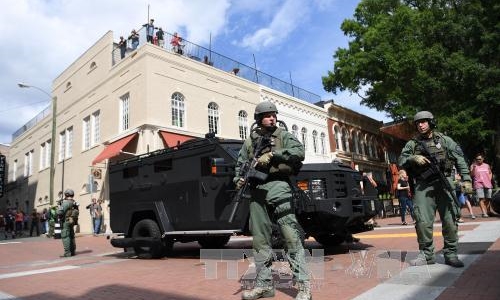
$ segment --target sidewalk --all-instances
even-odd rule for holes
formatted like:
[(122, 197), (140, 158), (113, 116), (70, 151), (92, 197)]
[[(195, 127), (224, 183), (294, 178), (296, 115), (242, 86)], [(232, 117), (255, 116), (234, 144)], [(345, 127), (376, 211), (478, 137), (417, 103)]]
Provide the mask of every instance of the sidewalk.
[[(459, 223), (459, 257), (465, 264), (465, 268), (455, 269), (445, 265), (443, 255), (437, 254), (437, 264), (433, 265), (407, 268), (401, 274), (379, 284), (375, 287), (354, 298), (355, 299), (379, 300), (394, 299), (430, 299), (449, 300), (472, 299), (487, 300), (500, 299), (500, 286), (499, 282), (500, 274), (500, 217), (496, 217), (471, 219), (468, 213), (462, 217), (466, 223)], [(378, 226), (374, 229), (382, 231), (390, 228), (413, 227), (413, 225), (402, 226), (400, 216), (396, 216), (388, 218), (377, 219)], [(438, 216), (435, 225), (435, 232), (439, 231), (441, 225)], [(473, 231), (461, 231), (460, 227), (470, 229), (473, 225)], [(478, 217), (479, 208), (473, 207), (474, 212)], [(440, 247), (436, 247), (437, 252)]]

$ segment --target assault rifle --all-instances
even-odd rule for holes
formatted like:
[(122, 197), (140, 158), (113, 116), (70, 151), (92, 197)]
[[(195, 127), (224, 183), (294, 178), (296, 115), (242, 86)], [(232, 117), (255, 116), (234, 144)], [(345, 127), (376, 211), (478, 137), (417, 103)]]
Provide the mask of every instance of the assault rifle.
[(428, 172), (438, 175), (439, 180), (451, 196), (455, 204), (455, 212), (457, 220), (461, 215), (461, 204), (456, 195), (455, 190), (450, 183), (443, 173), (439, 170), (439, 163), (435, 155), (431, 154), (427, 146), (424, 142), (420, 141), (419, 142), (424, 151), (423, 155), (424, 153), (428, 157), (430, 161), (430, 165), (428, 171), (424, 172), (424, 173)]
[(266, 136), (260, 137), (258, 142), (255, 146), (252, 160), (246, 161), (241, 167), (238, 174), (239, 177), (244, 179), (244, 183), (242, 187), (237, 191), (234, 197), (235, 202), (233, 207), (228, 221), (231, 223), (234, 218), (238, 208), (243, 198), (249, 198), (247, 191), (249, 187), (255, 184), (260, 182), (264, 182), (267, 178), (268, 174), (260, 171), (256, 169), (258, 162), (258, 158), (262, 155), (262, 151), (267, 148), (273, 146), (273, 142), (271, 138)]

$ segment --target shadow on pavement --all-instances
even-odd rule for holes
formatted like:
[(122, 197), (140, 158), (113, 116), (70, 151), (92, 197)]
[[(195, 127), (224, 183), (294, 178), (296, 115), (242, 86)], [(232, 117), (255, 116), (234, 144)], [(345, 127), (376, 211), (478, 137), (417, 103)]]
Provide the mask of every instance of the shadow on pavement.
[[(190, 300), (199, 300), (199, 297), (192, 297), (170, 292), (160, 292), (134, 287), (123, 285), (105, 285), (94, 289), (87, 293), (79, 296), (80, 299), (124, 299), (124, 295), (127, 295), (126, 299), (132, 300), (135, 299), (146, 299), (150, 300), (163, 299)], [(57, 300), (76, 299), (72, 296), (67, 296), (54, 292), (44, 293), (21, 297), (24, 300), (33, 300), (46, 299)]]

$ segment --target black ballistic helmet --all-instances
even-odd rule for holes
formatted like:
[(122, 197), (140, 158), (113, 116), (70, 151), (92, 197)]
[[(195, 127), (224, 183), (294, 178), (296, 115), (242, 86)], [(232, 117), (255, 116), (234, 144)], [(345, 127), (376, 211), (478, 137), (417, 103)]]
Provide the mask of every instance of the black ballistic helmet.
[(262, 114), (271, 112), (278, 113), (278, 111), (276, 107), (272, 102), (268, 101), (264, 102), (262, 102), (257, 105), (255, 109), (254, 118), (254, 120), (259, 121), (260, 117)]
[(69, 197), (73, 197), (74, 195), (74, 191), (71, 189), (67, 189), (66, 191), (65, 189), (64, 195)]
[(433, 129), (436, 127), (436, 123), (434, 119), (434, 117), (432, 113), (428, 111), (420, 111), (416, 113), (414, 117), (414, 123), (416, 126), (417, 121), (423, 120), (427, 120), (429, 123), (431, 129)]

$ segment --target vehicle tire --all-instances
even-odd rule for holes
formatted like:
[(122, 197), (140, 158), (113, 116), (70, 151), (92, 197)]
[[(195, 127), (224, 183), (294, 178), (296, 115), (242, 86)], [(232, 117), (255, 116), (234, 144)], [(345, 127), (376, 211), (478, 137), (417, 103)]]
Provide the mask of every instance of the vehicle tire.
[(341, 234), (322, 234), (318, 235), (315, 235), (314, 237), (316, 241), (326, 247), (338, 246), (344, 242), (346, 238), (346, 236)]
[(492, 197), (490, 201), (490, 209), (496, 214), (500, 214), (500, 190), (496, 190), (498, 191), (494, 191)]
[(222, 248), (229, 242), (230, 238), (230, 236), (209, 236), (198, 239), (198, 243), (202, 248), (209, 249), (217, 249)]
[(161, 240), (161, 233), (159, 228), (156, 222), (150, 219), (145, 219), (138, 222), (134, 227), (132, 234), (132, 238), (152, 238), (159, 241), (156, 243), (154, 243), (150, 246), (134, 246), (134, 251), (138, 258), (144, 259), (159, 258), (163, 257), (166, 251), (162, 241)]

